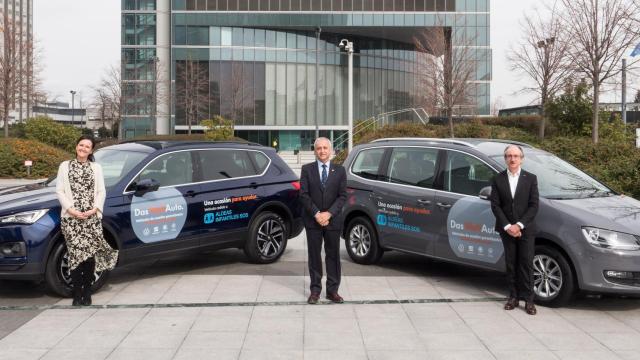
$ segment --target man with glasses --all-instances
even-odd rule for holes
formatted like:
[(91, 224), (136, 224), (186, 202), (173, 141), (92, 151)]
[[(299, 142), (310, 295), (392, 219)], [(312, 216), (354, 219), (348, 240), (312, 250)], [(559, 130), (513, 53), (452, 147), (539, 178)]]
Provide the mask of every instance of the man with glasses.
[(509, 298), (503, 309), (512, 310), (519, 305), (520, 298), (525, 300), (525, 312), (530, 315), (535, 315), (537, 311), (533, 302), (534, 297), (533, 288), (533, 264), (535, 227), (534, 220), (538, 210), (539, 197), (537, 179), (535, 175), (521, 169), (524, 154), (522, 148), (516, 145), (508, 145), (504, 151), (504, 157), (507, 169), (495, 176), (492, 180), (491, 205), (492, 211), (496, 219), (495, 229), (499, 232), (504, 246), (507, 280), (509, 288)]

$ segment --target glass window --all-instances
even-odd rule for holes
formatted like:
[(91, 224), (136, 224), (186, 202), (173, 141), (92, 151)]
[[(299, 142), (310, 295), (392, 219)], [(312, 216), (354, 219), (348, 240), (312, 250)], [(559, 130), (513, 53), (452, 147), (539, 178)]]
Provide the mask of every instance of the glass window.
[(202, 181), (221, 180), (246, 176), (250, 176), (258, 174), (246, 151), (242, 150), (201, 150), (196, 152), (198, 153), (198, 161), (199, 167), (202, 173)]
[(361, 151), (356, 158), (351, 169), (353, 173), (364, 178), (375, 180), (383, 180), (382, 174), (380, 172), (385, 148), (378, 148), (374, 149), (369, 149)]
[(270, 159), (263, 153), (262, 152), (254, 151), (249, 151), (248, 154), (253, 160), (256, 166), (257, 166), (256, 173), (257, 174), (262, 174), (269, 164)]
[(151, 162), (139, 175), (134, 182), (138, 182), (145, 179), (153, 179), (159, 182), (161, 186), (172, 186), (189, 183), (193, 182), (193, 171), (190, 152), (186, 151), (181, 151), (162, 155)]
[(389, 161), (388, 178), (389, 182), (428, 188), (432, 187), (435, 180), (435, 167), (438, 153), (438, 149), (424, 148), (395, 148)]
[(102, 166), (105, 185), (107, 188), (119, 182), (122, 178), (128, 174), (130, 170), (141, 162), (147, 155), (146, 153), (130, 151), (112, 150), (103, 150), (105, 149), (96, 151), (95, 156), (95, 161)]
[[(270, 11), (279, 11), (279, 0), (269, 0), (270, 6)], [(267, 0), (262, 0), (265, 1)]]
[[(269, 9), (269, 1), (267, 0), (260, 0), (259, 5), (260, 12), (261, 11), (268, 11)], [(259, 1), (249, 1), (252, 3), (256, 3)]]
[(445, 167), (444, 180), (444, 190), (456, 193), (475, 196), (479, 194), (480, 190), (485, 187), (489, 186), (495, 172), (483, 162), (476, 158), (464, 153), (452, 151), (448, 151), (447, 159)]
[(255, 46), (258, 47), (264, 47), (265, 45), (265, 30), (261, 29), (255, 29), (254, 40)]
[(221, 27), (221, 45), (224, 46), (231, 46), (232, 44), (232, 28), (227, 27), (223, 27), (222, 29)]
[(332, 11), (342, 11), (342, 0), (333, 0), (332, 7)]

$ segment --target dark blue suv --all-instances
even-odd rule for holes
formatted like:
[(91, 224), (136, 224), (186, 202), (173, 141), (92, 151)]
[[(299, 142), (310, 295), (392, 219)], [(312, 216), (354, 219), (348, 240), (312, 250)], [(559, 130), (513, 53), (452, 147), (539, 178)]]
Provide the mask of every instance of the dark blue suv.
[[(105, 236), (111, 246), (120, 250), (119, 265), (181, 253), (226, 248), (241, 248), (253, 263), (268, 263), (276, 261), (284, 252), (288, 240), (302, 232), (301, 213), (298, 203), (299, 188), (298, 177), (276, 153), (274, 149), (251, 143), (231, 142), (198, 142), (136, 141), (105, 147), (95, 152), (96, 161), (102, 165), (107, 193), (103, 219)], [(50, 289), (61, 296), (70, 296), (70, 280), (65, 243), (60, 230), (60, 206), (55, 193), (55, 178), (45, 183), (0, 191), (0, 279), (45, 280)], [(94, 291), (100, 288), (106, 280), (108, 273), (96, 273)]]

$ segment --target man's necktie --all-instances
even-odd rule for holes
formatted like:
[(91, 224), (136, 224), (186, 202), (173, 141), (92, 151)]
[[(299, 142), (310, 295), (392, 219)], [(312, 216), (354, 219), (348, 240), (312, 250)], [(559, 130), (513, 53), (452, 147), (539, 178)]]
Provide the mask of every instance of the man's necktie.
[(324, 187), (327, 179), (327, 173), (326, 164), (323, 164), (322, 167), (321, 182), (323, 187)]

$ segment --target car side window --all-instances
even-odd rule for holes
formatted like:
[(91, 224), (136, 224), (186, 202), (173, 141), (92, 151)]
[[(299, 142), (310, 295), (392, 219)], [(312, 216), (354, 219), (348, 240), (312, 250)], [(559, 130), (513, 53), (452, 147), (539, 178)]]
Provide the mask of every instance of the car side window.
[(256, 174), (262, 174), (267, 167), (269, 163), (269, 159), (264, 153), (256, 151), (247, 151), (248, 155), (252, 158), (257, 167), (256, 172)]
[(438, 153), (438, 149), (426, 148), (394, 148), (389, 161), (388, 173), (387, 175), (390, 182), (395, 183), (422, 187), (427, 188), (431, 188), (435, 180), (435, 169)]
[(495, 173), (490, 167), (478, 159), (465, 153), (450, 151), (449, 150), (445, 167), (444, 178), (444, 190), (461, 194), (470, 195), (474, 196), (479, 194), (481, 189), (490, 185), (491, 180)]
[(357, 156), (353, 164), (351, 171), (355, 174), (364, 178), (374, 180), (381, 180), (380, 174), (381, 164), (385, 150), (385, 148), (377, 148), (373, 149), (362, 150)]
[(203, 177), (202, 181), (220, 180), (248, 176), (252, 176), (258, 174), (246, 151), (242, 150), (202, 150), (197, 153), (199, 153), (199, 164)]
[(159, 182), (161, 186), (173, 186), (193, 182), (193, 171), (190, 151), (181, 151), (162, 155), (152, 161), (139, 175), (135, 182), (145, 179), (153, 179)]

